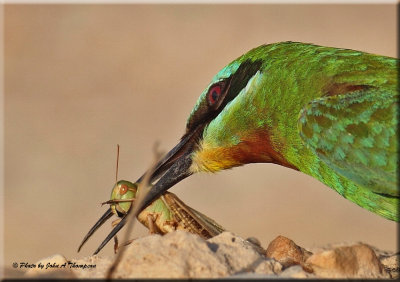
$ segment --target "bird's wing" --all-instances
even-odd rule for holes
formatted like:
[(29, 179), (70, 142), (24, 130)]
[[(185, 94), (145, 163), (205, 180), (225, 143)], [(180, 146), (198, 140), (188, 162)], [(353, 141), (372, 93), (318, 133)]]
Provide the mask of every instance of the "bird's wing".
[(398, 197), (400, 192), (397, 187), (396, 170), (398, 161), (397, 156), (397, 108), (398, 96), (395, 91), (384, 90), (368, 87), (368, 88), (333, 96), (327, 96), (314, 100), (302, 109), (299, 115), (298, 128), (302, 139), (315, 154), (324, 162), (336, 172), (375, 193)]

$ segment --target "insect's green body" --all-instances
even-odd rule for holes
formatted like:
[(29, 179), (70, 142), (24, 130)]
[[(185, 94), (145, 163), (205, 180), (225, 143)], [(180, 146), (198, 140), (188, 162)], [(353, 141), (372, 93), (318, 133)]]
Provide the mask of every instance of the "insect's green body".
[[(164, 234), (172, 232), (176, 230), (184, 230), (198, 235), (206, 239), (211, 238), (226, 230), (210, 218), (183, 203), (174, 193), (167, 192), (163, 195), (154, 201), (137, 216), (138, 220), (152, 232), (157, 233)], [(110, 207), (113, 213), (120, 217), (124, 217), (132, 206), (132, 202), (136, 199), (138, 184), (124, 180), (120, 180), (113, 187), (111, 195), (111, 200), (105, 203), (110, 203)]]
[[(217, 74), (210, 85), (232, 75), (245, 62), (260, 62), (261, 66), (242, 89), (204, 129), (199, 148), (193, 152), (191, 171), (216, 171), (253, 162), (272, 162), (299, 170), (319, 180), (360, 206), (389, 219), (398, 221), (399, 190), (397, 184), (398, 147), (397, 143), (398, 63), (397, 59), (357, 51), (290, 42), (284, 42), (261, 46), (250, 51), (231, 63)], [(201, 96), (188, 121), (188, 125), (193, 122), (207, 97), (208, 88)]]
[[(225, 228), (220, 225), (210, 218), (185, 204), (173, 193), (167, 192), (156, 199), (142, 211), (137, 216), (138, 221), (148, 228), (151, 233), (166, 234), (178, 230), (184, 230), (196, 234), (205, 239), (211, 238), (225, 231)], [(111, 193), (111, 199), (102, 204), (110, 204), (110, 208), (106, 212), (95, 225), (91, 228), (82, 241), (78, 249), (78, 253), (86, 242), (104, 222), (114, 215), (120, 218), (112, 223), (113, 226), (118, 225), (125, 220), (127, 215), (136, 199), (138, 188), (138, 183), (134, 183), (124, 180), (119, 180), (114, 186)], [(95, 255), (100, 251), (109, 240), (107, 240), (95, 251)], [(115, 252), (118, 248), (117, 239), (114, 248)]]

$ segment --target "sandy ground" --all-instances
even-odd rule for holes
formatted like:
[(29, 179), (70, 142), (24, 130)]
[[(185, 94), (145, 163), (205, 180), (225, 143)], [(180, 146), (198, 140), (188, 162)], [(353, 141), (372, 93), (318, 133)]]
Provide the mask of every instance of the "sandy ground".
[[(90, 255), (110, 230), (108, 223), (91, 239), (80, 254), (76, 253), (77, 246), (90, 227), (106, 210), (99, 204), (108, 199), (115, 179), (116, 143), (121, 145), (119, 178), (135, 181), (150, 164), (152, 144), (159, 139), (164, 150), (170, 149), (182, 135), (187, 117), (203, 89), (222, 67), (248, 50), (261, 44), (290, 40), (354, 49), (396, 57), (396, 10), (394, 5), (205, 5), (5, 5), (5, 263), (8, 267), (14, 262), (33, 262), (58, 252), (69, 258), (77, 258)], [(303, 174), (270, 164), (254, 164), (213, 175), (194, 175), (170, 190), (190, 205), (215, 219), (228, 229), (245, 238), (255, 235), (264, 245), (280, 234), (292, 238), (301, 246), (308, 247), (330, 243), (363, 241), (384, 250), (394, 251), (396, 247), (396, 224), (360, 208), (317, 181)], [(139, 228), (131, 237), (145, 235), (145, 228)], [(112, 247), (109, 243), (102, 255), (112, 255)]]

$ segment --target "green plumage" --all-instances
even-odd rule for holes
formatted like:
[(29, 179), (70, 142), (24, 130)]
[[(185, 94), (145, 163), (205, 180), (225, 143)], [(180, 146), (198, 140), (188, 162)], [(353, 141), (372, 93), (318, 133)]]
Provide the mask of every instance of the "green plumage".
[[(274, 162), (281, 164), (286, 162), (291, 166), (319, 180), (360, 206), (391, 220), (399, 221), (398, 209), (399, 191), (397, 184), (398, 146), (397, 142), (398, 64), (397, 59), (352, 50), (318, 46), (310, 44), (290, 42), (285, 42), (261, 46), (250, 51), (228, 65), (213, 78), (211, 85), (233, 75), (245, 61), (262, 61), (261, 67), (249, 80), (247, 84), (204, 129), (200, 149), (194, 154), (197, 170), (218, 170), (240, 165), (250, 162)], [(208, 87), (201, 96), (189, 119), (193, 120), (207, 98)], [(245, 154), (253, 153), (259, 155), (259, 159), (255, 158), (246, 158)], [(271, 148), (282, 160), (271, 157)], [(256, 139), (264, 135), (269, 137), (263, 141)], [(220, 152), (212, 155), (213, 150)], [(216, 169), (216, 163), (222, 164)]]

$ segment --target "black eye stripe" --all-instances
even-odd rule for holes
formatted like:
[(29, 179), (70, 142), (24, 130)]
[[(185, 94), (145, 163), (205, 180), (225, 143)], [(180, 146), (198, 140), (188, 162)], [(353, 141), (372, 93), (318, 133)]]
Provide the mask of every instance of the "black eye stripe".
[(246, 86), (248, 82), (256, 73), (256, 72), (260, 70), (262, 64), (262, 60), (257, 60), (253, 62), (249, 60), (245, 60), (240, 66), (236, 72), (231, 76), (230, 87), (228, 92), (221, 107), (221, 110), (240, 93), (242, 89)]
[[(195, 113), (193, 113), (187, 124), (186, 132), (192, 130), (200, 124), (209, 122), (217, 116), (224, 108), (228, 103), (234, 99), (247, 84), (251, 77), (253, 77), (257, 71), (261, 68), (262, 64), (261, 60), (252, 61), (249, 59), (243, 62), (242, 62), (236, 72), (229, 77), (222, 80), (210, 86), (207, 91), (206, 99), (202, 101), (199, 107)], [(220, 86), (220, 93), (214, 92), (213, 90), (216, 86)]]

